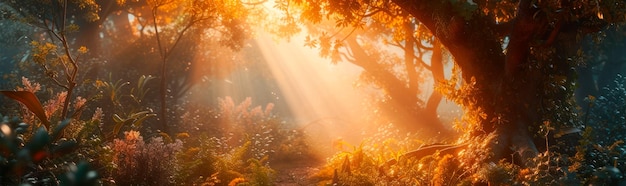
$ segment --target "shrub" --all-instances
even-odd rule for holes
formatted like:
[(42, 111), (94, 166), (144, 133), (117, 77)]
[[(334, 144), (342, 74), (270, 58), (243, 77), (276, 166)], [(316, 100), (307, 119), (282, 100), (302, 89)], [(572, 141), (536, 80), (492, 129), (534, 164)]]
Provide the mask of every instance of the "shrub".
[(162, 137), (153, 137), (146, 143), (138, 131), (131, 131), (124, 132), (124, 139), (116, 139), (110, 145), (114, 153), (114, 157), (113, 161), (117, 166), (114, 172), (113, 177), (116, 184), (123, 185), (149, 185), (174, 184), (173, 176), (177, 170), (173, 167), (177, 164), (175, 154), (181, 150), (182, 146), (182, 141), (178, 140), (171, 142), (164, 142)]
[[(64, 156), (75, 152), (78, 143), (75, 140), (60, 138), (62, 130), (70, 123), (66, 120), (55, 127), (51, 134), (42, 126), (35, 131), (29, 132), (29, 125), (21, 122), (16, 117), (9, 120), (9, 117), (0, 115), (0, 181), (1, 185), (33, 184), (38, 185), (56, 185), (59, 181), (57, 178), (66, 178), (59, 180), (66, 185), (93, 185), (97, 183), (97, 173), (89, 168), (86, 162), (79, 163), (80, 169), (71, 169), (65, 172), (62, 167), (71, 166), (75, 166), (75, 163), (69, 162), (62, 163)], [(24, 136), (30, 132), (30, 139)]]
[(624, 142), (626, 138), (626, 78), (619, 74), (612, 84), (602, 88), (602, 95), (597, 97), (588, 97), (587, 101), (591, 107), (584, 116), (587, 127), (577, 151), (576, 157), (572, 158), (575, 165), (571, 168), (576, 170), (578, 176), (583, 183), (588, 184), (603, 184), (607, 185), (624, 184), (626, 180), (623, 175), (626, 170), (626, 146)]

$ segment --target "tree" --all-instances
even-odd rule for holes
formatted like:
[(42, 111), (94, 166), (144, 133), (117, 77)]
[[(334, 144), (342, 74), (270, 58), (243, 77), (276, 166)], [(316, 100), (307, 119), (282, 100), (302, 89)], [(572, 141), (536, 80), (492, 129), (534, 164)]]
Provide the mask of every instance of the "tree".
[(249, 36), (250, 29), (247, 24), (253, 15), (258, 15), (255, 5), (243, 2), (215, 1), (172, 0), (149, 0), (145, 1), (118, 1), (119, 5), (113, 6), (117, 11), (109, 17), (103, 26), (102, 32), (107, 40), (99, 45), (104, 46), (102, 52), (109, 54), (107, 59), (113, 62), (105, 64), (105, 68), (115, 73), (113, 77), (128, 81), (144, 74), (154, 74), (159, 81), (158, 86), (149, 88), (158, 90), (158, 94), (148, 94), (149, 99), (155, 98), (155, 104), (145, 103), (147, 107), (158, 109), (159, 123), (155, 128), (167, 132), (174, 132), (169, 130), (168, 118), (177, 118), (173, 112), (174, 107), (203, 76), (218, 76), (229, 73), (231, 68), (215, 69), (225, 67), (229, 63), (233, 63), (235, 57), (229, 58), (225, 56), (236, 56), (234, 52), (243, 47), (244, 42)]
[(533, 135), (544, 129), (559, 131), (568, 127), (577, 127), (581, 124), (576, 116), (577, 112), (573, 103), (573, 88), (576, 80), (573, 68), (581, 63), (581, 37), (598, 31), (610, 24), (624, 22), (625, 3), (621, 1), (576, 1), (572, 2), (523, 0), (517, 1), (458, 1), (454, 0), (422, 1), (397, 0), (387, 1), (338, 1), (307, 0), (303, 1), (287, 1), (289, 6), (279, 7), (288, 12), (296, 12), (306, 19), (317, 23), (324, 17), (336, 21), (338, 26), (361, 26), (369, 21), (365, 17), (375, 11), (390, 10), (394, 5), (400, 7), (402, 12), (408, 13), (427, 28), (442, 44), (453, 57), (462, 74), (463, 86), (456, 90), (456, 82), (452, 82), (445, 91), (449, 97), (465, 107), (467, 120), (467, 139), (486, 142), (488, 148), (493, 154), (489, 161), (497, 161), (502, 158), (512, 149), (524, 163), (546, 147), (537, 142), (544, 140), (543, 136)]
[[(261, 16), (256, 3), (252, 2), (173, 0), (103, 1), (95, 0), (67, 1), (67, 8), (63, 8), (65, 1), (46, 1), (30, 0), (26, 1), (2, 1), (13, 10), (6, 13), (17, 20), (23, 20), (47, 33), (59, 32), (65, 38), (63, 42), (70, 51), (80, 49), (82, 61), (93, 61), (92, 65), (81, 66), (81, 72), (86, 73), (87, 77), (75, 78), (74, 82), (89, 78), (98, 78), (105, 79), (113, 77), (123, 79), (123, 81), (133, 81), (141, 75), (155, 74), (160, 82), (159, 90), (160, 114), (160, 126), (155, 128), (168, 132), (167, 117), (174, 117), (167, 110), (205, 75), (229, 73), (227, 69), (215, 70), (216, 67), (222, 68), (224, 63), (231, 63), (233, 59), (223, 59), (227, 56), (234, 56), (233, 52), (244, 46), (244, 40), (249, 37), (248, 21), (255, 15)], [(128, 46), (143, 47), (139, 50), (124, 51), (119, 48)], [(67, 15), (67, 26), (61, 26), (60, 15)], [(124, 60), (137, 67), (129, 70), (130, 66), (120, 65)], [(159, 68), (148, 71), (153, 64), (158, 61)], [(146, 54), (158, 56), (154, 59)], [(227, 46), (230, 50), (219, 46)], [(129, 20), (130, 14), (134, 18)], [(107, 70), (115, 74), (106, 73)]]
[(56, 85), (63, 89), (65, 95), (61, 117), (63, 119), (68, 117), (70, 100), (72, 100), (78, 84), (80, 81), (79, 75), (80, 67), (85, 64), (82, 58), (87, 53), (88, 49), (84, 46), (76, 47), (72, 47), (72, 40), (68, 35), (78, 29), (76, 25), (71, 23), (77, 19), (84, 19), (88, 21), (98, 20), (97, 13), (98, 6), (92, 0), (71, 1), (41, 1), (33, 0), (31, 1), (11, 1), (3, 2), (14, 10), (4, 9), (3, 14), (13, 20), (18, 21), (34, 26), (38, 31), (42, 33), (39, 37), (35, 36), (30, 38), (33, 49), (32, 52), (31, 60), (44, 71), (43, 74)]
[(578, 87), (575, 94), (577, 101), (584, 111), (588, 110), (589, 103), (585, 100), (590, 96), (597, 97), (606, 94), (602, 89), (612, 83), (621, 72), (622, 76), (626, 71), (624, 64), (625, 59), (622, 54), (625, 48), (624, 41), (624, 35), (626, 31), (623, 26), (612, 25), (614, 26), (609, 26), (596, 34), (586, 37), (583, 41), (583, 50), (585, 54), (585, 63), (577, 67), (578, 83)]
[[(398, 127), (430, 137), (450, 137), (451, 131), (438, 118), (437, 108), (443, 96), (437, 91), (433, 91), (426, 100), (419, 98), (425, 83), (421, 83), (428, 79), (433, 79), (433, 86), (444, 81), (443, 51), (438, 41), (419, 22), (415, 22), (413, 17), (403, 12), (397, 7), (386, 9), (378, 8), (363, 16), (367, 21), (357, 27), (351, 26), (336, 29), (327, 21), (322, 21), (324, 26), (307, 24), (308, 35), (307, 40), (307, 45), (320, 48), (320, 55), (332, 58), (333, 62), (346, 61), (358, 66), (364, 70), (360, 80), (370, 83), (381, 89), (383, 93), (379, 98), (377, 110), (383, 110), (382, 114)], [(361, 29), (365, 26), (369, 29)], [(424, 59), (430, 57), (429, 61)], [(398, 48), (402, 53), (397, 52)]]
[[(244, 4), (238, 1), (234, 2), (222, 1), (196, 1), (174, 0), (154, 0), (146, 2), (151, 11), (151, 19), (150, 23), (154, 33), (161, 62), (160, 75), (160, 99), (161, 105), (160, 118), (161, 128), (166, 132), (170, 132), (167, 122), (168, 112), (167, 98), (168, 92), (168, 84), (167, 70), (170, 66), (169, 62), (172, 52), (176, 50), (179, 43), (185, 35), (195, 29), (201, 34), (210, 34), (210, 32), (217, 32), (220, 34), (212, 34), (224, 38), (224, 44), (234, 49), (238, 49), (242, 47), (242, 42), (246, 37), (246, 22), (248, 11)], [(163, 15), (169, 14), (174, 15), (179, 14), (183, 16), (177, 19)], [(171, 32), (169, 37), (161, 36), (166, 32)], [(167, 30), (167, 26), (174, 26), (174, 29)]]

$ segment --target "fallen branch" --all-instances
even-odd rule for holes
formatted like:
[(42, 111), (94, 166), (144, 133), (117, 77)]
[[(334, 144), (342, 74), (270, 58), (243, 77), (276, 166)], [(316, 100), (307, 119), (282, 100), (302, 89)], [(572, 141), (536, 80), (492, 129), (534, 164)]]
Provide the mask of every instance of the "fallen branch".
[(468, 143), (464, 143), (462, 144), (437, 144), (424, 146), (419, 148), (419, 149), (408, 152), (402, 155), (396, 159), (392, 159), (383, 164), (379, 169), (379, 172), (382, 174), (387, 169), (391, 166), (396, 164), (400, 161), (402, 161), (410, 158), (419, 159), (429, 155), (432, 155), (438, 152), (440, 155), (444, 155), (456, 153), (463, 148), (467, 147)]

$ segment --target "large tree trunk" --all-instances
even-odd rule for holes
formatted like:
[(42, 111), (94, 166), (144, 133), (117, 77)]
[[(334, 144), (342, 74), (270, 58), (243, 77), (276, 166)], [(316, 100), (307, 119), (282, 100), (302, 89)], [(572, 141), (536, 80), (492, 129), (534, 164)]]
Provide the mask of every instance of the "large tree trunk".
[[(517, 152), (521, 160), (526, 160), (536, 155), (538, 151), (536, 144), (544, 138), (534, 139), (532, 133), (539, 131), (540, 126), (556, 120), (569, 118), (553, 118), (554, 110), (547, 110), (549, 104), (566, 104), (571, 95), (569, 87), (573, 81), (572, 63), (568, 57), (572, 56), (572, 46), (579, 46), (579, 43), (571, 43), (567, 41), (575, 41), (576, 33), (559, 33), (558, 26), (550, 27), (543, 16), (532, 14), (537, 11), (530, 5), (530, 1), (524, 0), (520, 2), (517, 18), (506, 25), (499, 25), (490, 17), (483, 15), (474, 15), (470, 19), (460, 15), (450, 1), (424, 1), (392, 0), (424, 24), (441, 42), (453, 56), (457, 65), (461, 68), (464, 81), (469, 86), (458, 100), (461, 105), (470, 110), (474, 121), (470, 121), (469, 139), (482, 139), (486, 136), (492, 136), (486, 146), (494, 155), (488, 160), (495, 161), (510, 157), (511, 150)], [(530, 43), (542, 35), (550, 35), (545, 46), (531, 46)], [(502, 50), (501, 34), (508, 34), (510, 38), (506, 53)]]

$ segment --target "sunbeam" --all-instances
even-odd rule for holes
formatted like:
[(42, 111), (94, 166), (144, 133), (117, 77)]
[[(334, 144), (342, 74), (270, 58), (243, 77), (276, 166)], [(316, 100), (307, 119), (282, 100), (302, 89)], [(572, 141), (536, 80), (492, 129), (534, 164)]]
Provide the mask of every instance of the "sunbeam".
[(320, 143), (329, 143), (321, 148), (329, 148), (330, 140), (341, 138), (348, 140), (354, 140), (367, 125), (364, 123), (362, 104), (364, 98), (363, 93), (354, 89), (353, 84), (361, 70), (346, 63), (332, 64), (327, 60), (316, 55), (313, 49), (307, 49), (301, 41), (296, 38), (289, 43), (273, 41), (267, 34), (261, 34), (256, 41), (268, 66), (287, 102), (291, 111), (299, 124), (304, 128)]

